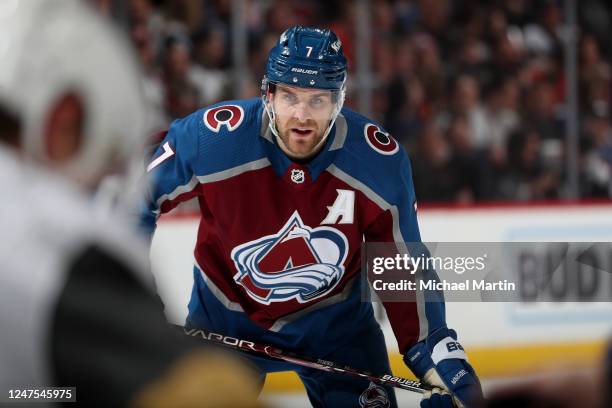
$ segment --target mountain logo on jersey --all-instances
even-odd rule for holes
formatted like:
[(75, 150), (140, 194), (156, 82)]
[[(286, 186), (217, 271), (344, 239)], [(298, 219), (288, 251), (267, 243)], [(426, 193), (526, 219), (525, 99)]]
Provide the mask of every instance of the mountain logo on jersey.
[(345, 273), (344, 262), (348, 252), (348, 242), (344, 234), (335, 228), (324, 226), (312, 228), (304, 224), (297, 210), (289, 219), (277, 234), (267, 236), (245, 243), (234, 248), (231, 255), (238, 272), (234, 276), (235, 282), (244, 287), (248, 295), (256, 301), (267, 305), (273, 302), (283, 302), (295, 299), (302, 304), (324, 296), (333, 290)]

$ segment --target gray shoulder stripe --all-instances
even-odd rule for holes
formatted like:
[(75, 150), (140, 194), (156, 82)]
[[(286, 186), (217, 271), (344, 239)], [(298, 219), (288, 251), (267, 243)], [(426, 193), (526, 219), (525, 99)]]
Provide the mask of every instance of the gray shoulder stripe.
[(189, 182), (176, 188), (171, 193), (165, 194), (159, 197), (156, 202), (158, 208), (160, 208), (163, 203), (168, 200), (174, 200), (180, 195), (191, 191), (199, 184), (204, 184), (212, 182), (224, 180), (241, 174), (250, 171), (256, 170), (267, 167), (271, 164), (267, 158), (263, 158), (242, 165), (219, 172), (204, 176), (193, 176)]
[(171, 193), (165, 194), (159, 197), (156, 202), (158, 208), (160, 208), (163, 203), (168, 200), (172, 200), (176, 199), (180, 195), (192, 191), (198, 184), (198, 180), (196, 176), (193, 176), (189, 182), (174, 189)]
[(399, 251), (403, 253), (408, 253), (408, 249), (406, 245), (403, 237), (401, 233), (399, 222), (399, 212), (397, 206), (390, 206), (389, 210), (392, 216), (392, 228), (394, 240), (397, 246)]
[(197, 176), (197, 180), (202, 184), (219, 181), (234, 177), (243, 173), (256, 170), (267, 167), (271, 165), (270, 161), (266, 158), (262, 158), (257, 160), (235, 167), (219, 172), (204, 176)]
[(399, 212), (397, 206), (391, 205), (380, 196), (362, 182), (354, 178), (332, 164), (327, 169), (327, 171), (339, 179), (343, 181), (355, 189), (362, 192), (366, 197), (378, 205), (383, 211), (390, 210), (392, 216), (393, 226), (393, 236), (396, 243), (403, 243), (404, 241), (400, 228), (399, 221)]
[(301, 310), (277, 320), (268, 330), (274, 332), (278, 332), (286, 325), (316, 310), (339, 303), (347, 299), (355, 282), (359, 277), (359, 275), (349, 281), (341, 292), (322, 301), (314, 304)]
[(367, 197), (372, 201), (378, 205), (381, 209), (386, 210), (391, 207), (385, 200), (362, 182), (349, 175), (342, 170), (337, 167), (332, 163), (327, 169), (328, 172), (357, 190), (361, 191)]
[(429, 332), (429, 326), (425, 308), (426, 304), (424, 296), (424, 293), (421, 289), (416, 292), (416, 300), (417, 314), (419, 317), (419, 334), (418, 341), (422, 341), (428, 336)]
[(340, 113), (337, 117), (335, 123), (336, 129), (333, 143), (328, 151), (331, 151), (341, 149), (344, 145), (347, 136), (348, 128), (347, 122), (344, 116)]
[[(333, 164), (326, 169), (329, 173), (348, 184), (355, 189), (362, 192), (366, 197), (378, 205), (384, 211), (389, 210), (392, 217), (392, 232), (393, 238), (400, 253), (407, 253), (408, 251), (401, 233), (399, 219), (400, 219), (398, 207), (395, 205), (391, 205), (380, 196), (362, 182), (349, 175)], [(419, 318), (419, 324), (420, 328), (419, 339), (425, 338), (428, 333), (428, 322), (425, 311), (425, 302), (424, 295), (421, 291), (417, 291), (417, 310)]]

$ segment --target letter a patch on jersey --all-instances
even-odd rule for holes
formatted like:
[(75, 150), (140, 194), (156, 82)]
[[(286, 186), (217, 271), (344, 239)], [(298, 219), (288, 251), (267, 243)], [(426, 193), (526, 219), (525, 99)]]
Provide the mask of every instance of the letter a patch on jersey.
[(235, 282), (243, 287), (249, 296), (260, 303), (267, 304), (295, 299), (302, 304), (330, 293), (341, 279), (345, 270), (344, 264), (348, 251), (348, 241), (342, 232), (330, 227), (311, 228), (305, 225), (296, 211), (278, 233), (239, 245), (232, 250), (231, 256), (238, 272), (234, 276)]
[(333, 224), (337, 223), (342, 224), (352, 224), (354, 221), (354, 207), (355, 195), (354, 191), (350, 190), (337, 189), (338, 195), (332, 206), (327, 206), (328, 212), (327, 216), (320, 224)]

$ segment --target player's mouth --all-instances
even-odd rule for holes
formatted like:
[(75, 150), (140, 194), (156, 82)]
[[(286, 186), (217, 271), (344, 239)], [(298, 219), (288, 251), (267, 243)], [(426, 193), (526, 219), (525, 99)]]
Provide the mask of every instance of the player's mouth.
[(313, 129), (301, 128), (291, 128), (291, 130), (292, 134), (298, 137), (307, 137), (313, 134), (314, 132), (314, 130)]

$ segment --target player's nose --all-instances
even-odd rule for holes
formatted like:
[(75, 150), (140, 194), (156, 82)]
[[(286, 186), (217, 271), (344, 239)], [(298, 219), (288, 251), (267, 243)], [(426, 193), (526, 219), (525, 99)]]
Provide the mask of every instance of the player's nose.
[(312, 118), (312, 114), (311, 114), (310, 110), (305, 102), (301, 102), (297, 104), (296, 103), (294, 110), (294, 116), (298, 121), (303, 122), (307, 121), (307, 120)]

